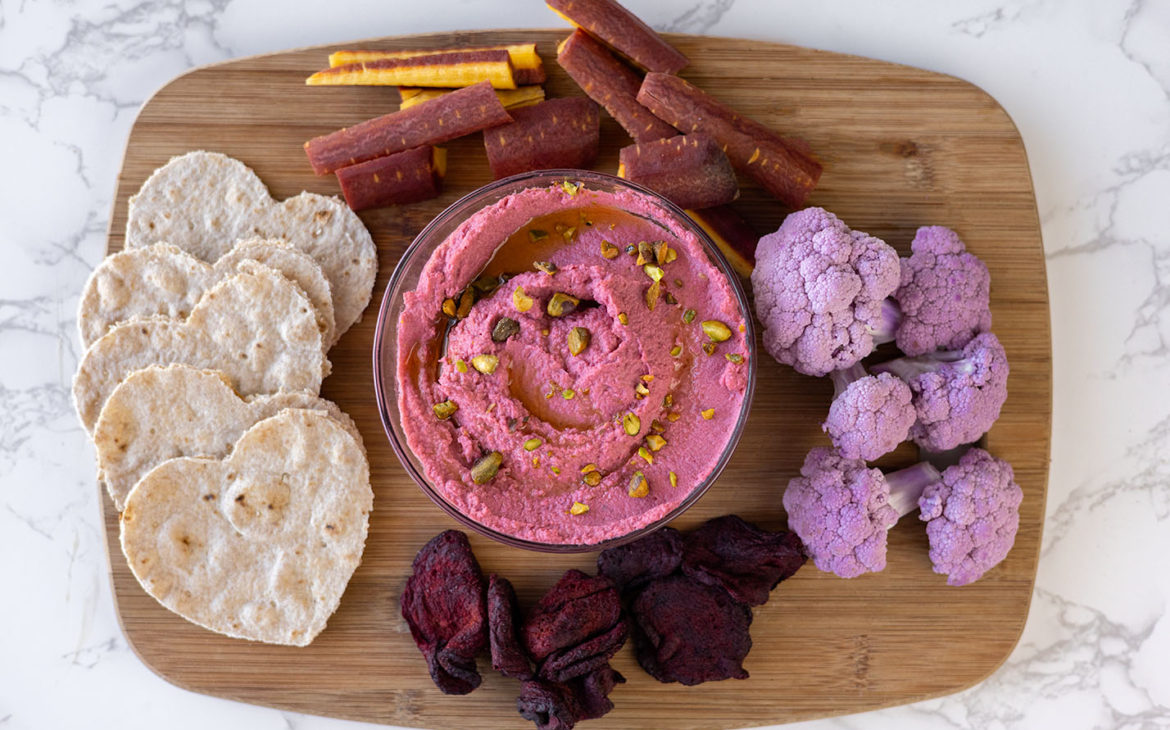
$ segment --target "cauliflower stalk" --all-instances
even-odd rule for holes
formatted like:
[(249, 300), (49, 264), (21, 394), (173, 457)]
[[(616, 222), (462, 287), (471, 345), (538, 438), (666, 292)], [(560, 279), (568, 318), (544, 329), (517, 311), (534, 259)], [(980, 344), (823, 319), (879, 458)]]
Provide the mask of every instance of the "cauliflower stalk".
[(821, 376), (851, 366), (870, 353), (875, 345), (873, 334), (882, 324), (882, 302), (896, 290), (901, 278), (897, 252), (878, 238), (851, 229), (833, 214), (821, 208), (807, 208), (789, 215), (777, 231), (760, 239), (756, 254), (756, 266), (751, 276), (757, 314), (762, 323), (764, 348), (776, 359), (806, 375)]
[(978, 448), (969, 449), (954, 466), (940, 472), (927, 461), (886, 475), (856, 459), (847, 459), (833, 449), (818, 447), (808, 452), (800, 476), (791, 480), (783, 498), (790, 528), (799, 535), (817, 568), (848, 579), (886, 567), (887, 535), (899, 518), (917, 509), (926, 526), (930, 546), (929, 555), (935, 572), (948, 576), (948, 584), (958, 586), (974, 581), (1005, 558), (1016, 536), (1022, 492), (1009, 465)]

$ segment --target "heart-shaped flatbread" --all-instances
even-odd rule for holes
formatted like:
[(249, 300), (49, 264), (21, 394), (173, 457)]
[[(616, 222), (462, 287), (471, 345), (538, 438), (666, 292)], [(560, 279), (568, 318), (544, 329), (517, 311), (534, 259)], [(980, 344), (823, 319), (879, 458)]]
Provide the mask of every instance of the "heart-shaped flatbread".
[(222, 371), (238, 392), (246, 396), (301, 390), (317, 396), (322, 379), (328, 374), (331, 365), (324, 354), (315, 311), (305, 294), (283, 275), (255, 261), (242, 261), (237, 273), (221, 281), (202, 297), (185, 320), (158, 317), (117, 325), (88, 348), (80, 363), (73, 384), (74, 401), (82, 423), (90, 434), (109, 393), (130, 373), (152, 365), (181, 364)]
[(234, 272), (242, 260), (255, 260), (276, 270), (301, 287), (313, 304), (324, 343), (329, 347), (335, 342), (335, 326), (331, 289), (322, 269), (312, 257), (282, 241), (254, 239), (240, 242), (213, 264), (209, 264), (170, 244), (162, 243), (122, 251), (106, 257), (92, 273), (83, 291), (78, 307), (78, 326), (83, 347), (88, 347), (115, 325), (135, 319), (156, 316), (185, 318), (206, 291)]
[(303, 392), (286, 392), (243, 399), (233, 390), (227, 377), (218, 371), (202, 370), (183, 365), (149, 367), (132, 373), (115, 388), (101, 410), (94, 432), (100, 478), (119, 511), (124, 508), (126, 496), (138, 480), (151, 469), (166, 460), (185, 456), (219, 458), (226, 456), (243, 433), (254, 424), (288, 408), (317, 410), (333, 418), (361, 444), (362, 440), (351, 419), (332, 402)]
[(207, 262), (215, 261), (228, 252), (238, 239), (258, 238), (280, 238), (314, 258), (323, 269), (331, 285), (338, 337), (359, 320), (370, 299), (378, 265), (376, 248), (369, 233), (356, 214), (336, 198), (306, 192), (282, 202), (275, 201), (257, 175), (242, 162), (218, 153), (195, 151), (174, 158), (153, 173), (130, 199), (125, 244), (128, 250), (164, 241), (172, 244)]
[(129, 493), (121, 518), (121, 545), (131, 569), (146, 591), (165, 607), (200, 626), (233, 637), (278, 644), (305, 646), (318, 635), (337, 606), (349, 580), (361, 560), (373, 498), (364, 449), (346, 430), (321, 412), (287, 409), (252, 426), (237, 442), (227, 459), (179, 458), (164, 462), (146, 474)]

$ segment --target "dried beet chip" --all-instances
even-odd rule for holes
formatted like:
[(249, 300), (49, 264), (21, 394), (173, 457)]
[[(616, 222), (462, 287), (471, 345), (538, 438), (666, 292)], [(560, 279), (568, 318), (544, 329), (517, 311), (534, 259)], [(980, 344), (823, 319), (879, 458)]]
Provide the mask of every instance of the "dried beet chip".
[(598, 571), (613, 581), (623, 593), (641, 586), (653, 579), (669, 575), (677, 570), (681, 563), (683, 547), (683, 537), (676, 529), (666, 527), (631, 543), (608, 549), (599, 554), (597, 561)]
[(607, 664), (582, 677), (573, 680), (571, 684), (576, 690), (577, 698), (582, 710), (581, 719), (595, 719), (603, 716), (613, 709), (613, 702), (607, 698), (615, 686), (626, 681), (624, 677)]
[(533, 722), (538, 730), (571, 730), (581, 718), (582, 710), (574, 694), (563, 684), (535, 680), (523, 682), (520, 695), (517, 699), (517, 709), (521, 716)]
[(523, 717), (535, 723), (538, 730), (571, 730), (578, 721), (600, 718), (614, 708), (608, 696), (615, 686), (626, 681), (622, 675), (606, 664), (590, 673), (567, 682), (556, 682), (537, 680), (524, 682), (517, 703), (518, 710)]
[(741, 665), (752, 645), (749, 630), (752, 617), (750, 608), (734, 599), (723, 589), (698, 582), (684, 575), (675, 575), (650, 582), (636, 597), (631, 608), (635, 628), (635, 655), (640, 665), (652, 676), (662, 682), (678, 682), (689, 685), (732, 678), (743, 679), (749, 676)]
[(764, 604), (777, 584), (791, 576), (803, 565), (806, 559), (801, 542), (796, 534), (785, 530), (769, 532), (745, 521), (735, 515), (727, 515), (709, 521), (687, 535), (684, 543), (682, 569), (685, 574), (700, 582), (723, 588), (737, 600), (754, 606)]
[(506, 579), (494, 574), (490, 576), (487, 597), (487, 608), (490, 650), (492, 667), (505, 676), (523, 681), (533, 679), (531, 663), (518, 638), (519, 614), (515, 593), (512, 584)]
[(570, 647), (549, 654), (540, 666), (539, 675), (542, 679), (563, 682), (595, 671), (607, 665), (609, 659), (616, 654), (625, 643), (628, 633), (628, 628), (625, 621), (620, 621), (607, 632)]
[(414, 559), (412, 575), (407, 579), (401, 598), (401, 611), (410, 628), (414, 640), (426, 659), (431, 676), (437, 686), (446, 694), (468, 694), (481, 683), (474, 657), (488, 646), (485, 598), (485, 580), (464, 533), (449, 529), (436, 536), (421, 549)]
[(594, 637), (609, 631), (622, 620), (619, 595), (611, 582), (603, 576), (592, 577), (576, 570), (569, 570), (540, 600), (522, 627), (523, 642), (533, 660), (540, 664), (551, 654), (577, 646)]

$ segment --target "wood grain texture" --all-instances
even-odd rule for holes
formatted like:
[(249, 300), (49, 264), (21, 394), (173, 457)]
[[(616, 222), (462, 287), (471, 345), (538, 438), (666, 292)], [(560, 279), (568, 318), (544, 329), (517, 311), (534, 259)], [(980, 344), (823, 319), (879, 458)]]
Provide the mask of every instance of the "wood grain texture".
[[(871, 60), (768, 43), (676, 35), (668, 38), (693, 61), (683, 75), (720, 99), (780, 132), (806, 137), (825, 165), (825, 175), (809, 203), (829, 207), (854, 227), (878, 235), (905, 253), (918, 225), (952, 226), (991, 269), (994, 328), (1011, 358), (1010, 396), (986, 446), (1012, 463), (1025, 495), (1017, 544), (1003, 563), (974, 585), (952, 589), (930, 569), (925, 531), (911, 515), (891, 531), (888, 570), (847, 582), (806, 567), (755, 612), (749, 679), (689, 687), (658, 684), (636, 666), (628, 646), (614, 664), (630, 681), (614, 690), (615, 711), (590, 728), (731, 728), (783, 722), (868, 710), (954, 692), (980, 681), (1001, 664), (1016, 643), (1027, 614), (1040, 543), (1049, 460), (1051, 379), (1048, 297), (1037, 213), (1024, 146), (1010, 118), (988, 94), (956, 78)], [(480, 136), (451, 142), (445, 194), (429, 203), (362, 213), (380, 251), (380, 272), (367, 316), (330, 353), (335, 369), (322, 390), (354, 418), (369, 448), (376, 499), (365, 557), (325, 632), (307, 649), (264, 646), (214, 635), (169, 613), (140, 590), (119, 551), (117, 513), (102, 495), (114, 591), (126, 638), (145, 663), (164, 678), (193, 691), (297, 711), (408, 726), (476, 728), (527, 726), (514, 710), (518, 685), (486, 669), (484, 685), (469, 697), (445, 698), (432, 684), (396, 608), (415, 551), (438, 530), (457, 526), (426, 498), (400, 467), (382, 431), (374, 402), (371, 350), (377, 304), (400, 254), (426, 222), (450, 203), (490, 179)], [(301, 192), (339, 193), (334, 177), (314, 177), (300, 145), (311, 137), (396, 109), (397, 94), (385, 88), (313, 88), (302, 83), (337, 46), (292, 51), (197, 69), (170, 82), (145, 105), (130, 134), (111, 219), (109, 251), (121, 249), (128, 196), (170, 156), (200, 148), (224, 152), (252, 166), (279, 199)], [(721, 480), (676, 525), (682, 529), (732, 511), (771, 529), (785, 525), (780, 493), (810, 447), (828, 442), (820, 429), (832, 388), (761, 357), (757, 393), (747, 432)], [(595, 556), (536, 555), (471, 536), (484, 572), (500, 572), (514, 580), (522, 603), (530, 604), (568, 567), (591, 570)], [(537, 41), (546, 62), (550, 97), (581, 93), (553, 61), (555, 45), (569, 30), (438, 34), (347, 43), (344, 47), (417, 48)], [(762, 233), (776, 229), (787, 211), (747, 182), (737, 206)], [(613, 121), (605, 118), (599, 170), (613, 171), (626, 136)], [(906, 444), (879, 464), (892, 468), (914, 461), (914, 450)]]

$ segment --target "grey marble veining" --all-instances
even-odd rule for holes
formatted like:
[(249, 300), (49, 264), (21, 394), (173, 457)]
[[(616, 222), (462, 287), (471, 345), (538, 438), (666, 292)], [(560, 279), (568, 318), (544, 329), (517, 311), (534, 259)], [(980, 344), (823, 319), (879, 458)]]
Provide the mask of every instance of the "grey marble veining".
[[(1028, 149), (1042, 222), (1051, 291), (1055, 382), (1053, 456), (1042, 556), (1031, 613), (1021, 643), (1004, 666), (979, 686), (953, 696), (884, 711), (793, 726), (821, 730), (901, 728), (1170, 728), (1170, 436), (1170, 1), (1033, 0), (957, 2), (834, 0), (818, 3), (766, 0), (629, 1), (633, 8), (659, 29), (789, 42), (922, 66), (972, 80), (994, 95), (1016, 120)], [(479, 27), (552, 27), (560, 22), (539, 3), (468, 0), (406, 3), (354, 0), (329, 4), (292, 0), (280, 6), (258, 0), (57, 0), (0, 0), (0, 141), (9, 174), (0, 179), (0, 243), (7, 255), (0, 276), (0, 595), (6, 630), (0, 633), (0, 728), (327, 728), (353, 725), (195, 696), (166, 684), (139, 663), (120, 634), (109, 590), (92, 451), (72, 412), (68, 385), (79, 356), (73, 311), (83, 282), (102, 255), (111, 197), (125, 140), (139, 105), (160, 85), (192, 66), (281, 48), (382, 35)]]

